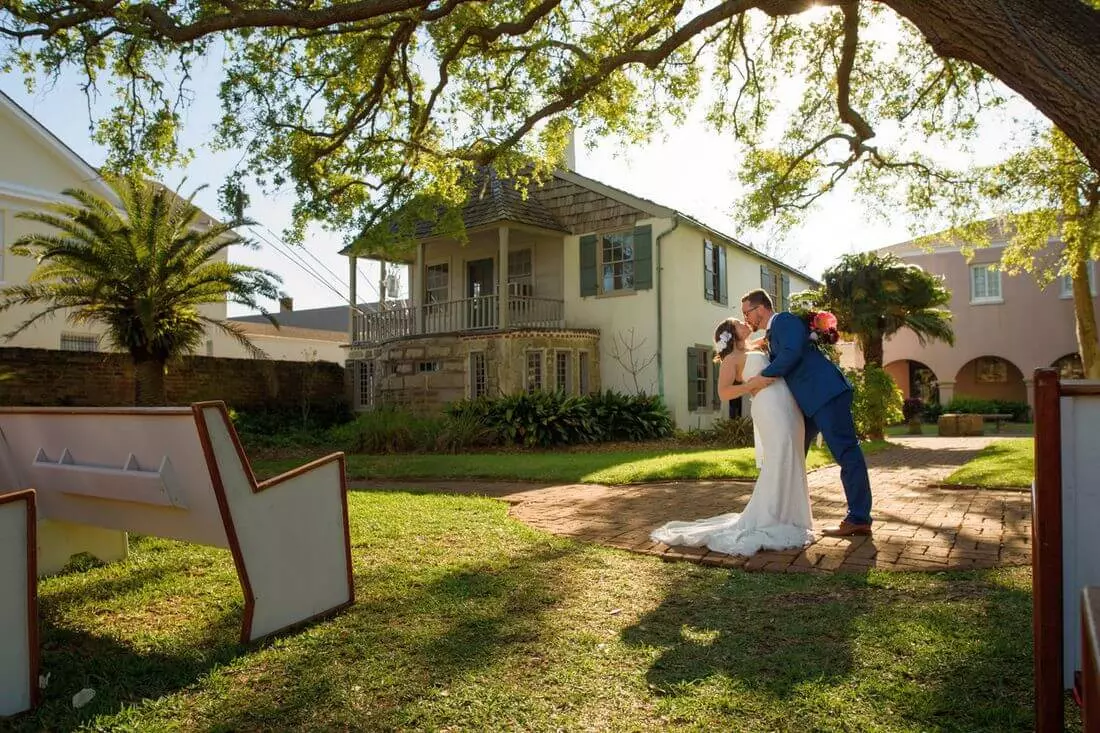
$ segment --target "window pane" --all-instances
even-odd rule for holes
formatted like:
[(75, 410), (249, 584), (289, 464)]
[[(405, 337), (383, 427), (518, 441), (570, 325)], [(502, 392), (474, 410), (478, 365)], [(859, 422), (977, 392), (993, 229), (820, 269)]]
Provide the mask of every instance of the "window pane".
[(601, 256), (601, 262), (603, 270), (603, 291), (607, 292), (624, 289), (633, 288), (633, 231), (608, 233), (602, 237)]

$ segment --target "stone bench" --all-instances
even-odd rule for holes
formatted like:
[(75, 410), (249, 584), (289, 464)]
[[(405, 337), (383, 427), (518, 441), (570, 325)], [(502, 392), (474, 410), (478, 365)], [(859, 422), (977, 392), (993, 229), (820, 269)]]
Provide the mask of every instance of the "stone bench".
[(937, 424), (939, 435), (948, 437), (969, 436), (980, 436), (984, 434), (983, 423), (983, 417), (977, 414), (945, 413), (939, 416)]
[(983, 421), (995, 423), (995, 432), (1000, 433), (1001, 427), (1004, 422), (1013, 419), (1013, 414), (996, 413), (991, 414), (981, 414)]
[[(33, 607), (34, 584), (18, 579), (20, 566), (36, 577), (58, 571), (78, 552), (87, 552), (106, 562), (126, 557), (126, 531), (230, 549), (244, 596), (241, 638), (243, 644), (341, 609), (354, 601), (343, 453), (331, 455), (258, 484), (222, 402), (211, 402), (176, 408), (0, 408), (0, 500), (5, 510), (0, 520), (16, 527), (23, 516), (29, 529), (15, 536), (0, 531), (0, 598), (18, 597), (27, 608)], [(0, 615), (0, 715), (14, 714), (32, 705), (37, 684), (35, 624), (21, 624), (17, 611), (5, 608)], [(29, 693), (7, 663), (17, 658), (10, 666), (25, 670)]]

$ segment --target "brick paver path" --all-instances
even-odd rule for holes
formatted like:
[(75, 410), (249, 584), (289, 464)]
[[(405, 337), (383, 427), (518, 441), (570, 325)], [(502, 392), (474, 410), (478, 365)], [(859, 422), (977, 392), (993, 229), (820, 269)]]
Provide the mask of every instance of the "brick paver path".
[[(955, 438), (919, 437), (894, 439), (900, 446), (868, 457), (874, 500), (874, 537), (823, 538), (820, 528), (838, 523), (846, 513), (838, 466), (812, 471), (809, 481), (817, 538), (813, 544), (801, 550), (762, 552), (749, 558), (713, 553), (704, 548), (669, 547), (649, 540), (649, 531), (669, 520), (690, 520), (742, 509), (750, 497), (752, 483), (727, 481), (702, 481), (614, 486), (584, 484), (548, 486), (527, 483), (415, 482), (419, 488), (494, 496), (512, 503), (510, 514), (521, 521), (551, 533), (643, 553), (713, 565), (781, 572), (863, 571), (870, 567), (903, 571), (938, 571), (1028, 564), (1030, 560), (1030, 495), (1027, 491), (945, 488), (935, 486), (974, 455), (993, 438)], [(395, 486), (395, 482), (358, 482), (358, 486)]]

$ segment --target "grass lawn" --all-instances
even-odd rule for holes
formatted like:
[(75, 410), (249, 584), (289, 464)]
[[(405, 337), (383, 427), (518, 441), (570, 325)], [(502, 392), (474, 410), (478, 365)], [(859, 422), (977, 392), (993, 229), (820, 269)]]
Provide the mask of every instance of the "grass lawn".
[(1030, 488), (1034, 475), (1034, 441), (1030, 439), (1008, 439), (995, 442), (984, 448), (978, 456), (958, 469), (946, 479), (945, 483), (989, 488), (1006, 487)]
[[(3, 723), (7, 730), (186, 731), (318, 730), (427, 731), (689, 730), (698, 731), (1026, 731), (1032, 728), (1030, 573), (1028, 567), (966, 573), (791, 575), (713, 569), (581, 544), (535, 531), (507, 518), (505, 504), (481, 498), (352, 491), (350, 504), (357, 603), (343, 614), (267, 643), (243, 646), (236, 642), (242, 603), (228, 552), (148, 538), (135, 539), (129, 561), (45, 579), (41, 584), (42, 673), (51, 675), (39, 710)], [(70, 698), (84, 686), (97, 691), (88, 706), (74, 710)]]
[[(752, 448), (684, 450), (642, 448), (637, 450), (594, 452), (517, 451), (500, 453), (367, 455), (351, 454), (347, 456), (348, 479), (466, 479), (521, 480), (573, 483), (623, 484), (670, 480), (755, 478), (758, 473)], [(251, 461), (257, 476), (272, 476), (302, 464), (302, 458)], [(816, 468), (833, 463), (828, 450), (813, 448), (808, 458), (808, 468)], [(889, 448), (889, 443), (864, 444), (864, 453), (872, 453)]]

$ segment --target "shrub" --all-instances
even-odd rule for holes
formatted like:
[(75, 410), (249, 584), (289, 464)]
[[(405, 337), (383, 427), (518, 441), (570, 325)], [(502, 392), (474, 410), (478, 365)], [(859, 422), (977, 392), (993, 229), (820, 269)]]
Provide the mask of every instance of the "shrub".
[(640, 441), (663, 438), (672, 435), (674, 426), (671, 415), (660, 397), (642, 394), (628, 395), (610, 390), (590, 396), (593, 420), (601, 440)]
[(908, 422), (922, 415), (924, 407), (923, 401), (919, 398), (907, 398), (902, 405), (902, 409), (903, 419)]
[(517, 394), (494, 399), (463, 400), (448, 406), (449, 416), (478, 420), (482, 425), (495, 431), (502, 442), (542, 447), (578, 444), (611, 440), (639, 441), (665, 437), (672, 433), (672, 418), (659, 398), (645, 395), (630, 396), (608, 391), (596, 395), (572, 396), (557, 392), (542, 392)]
[(933, 424), (937, 423), (940, 416), (945, 410), (943, 405), (938, 402), (930, 402), (925, 404), (922, 410), (922, 419), (924, 422)]
[(341, 450), (351, 453), (396, 453), (423, 450), (434, 445), (442, 429), (443, 418), (421, 416), (393, 409), (382, 409), (361, 413), (352, 422), (332, 428), (329, 433), (330, 440)]
[(719, 420), (714, 423), (712, 429), (716, 443), (726, 447), (748, 447), (754, 445), (754, 432), (752, 419), (748, 416)]
[(899, 422), (902, 418), (902, 393), (887, 372), (874, 364), (869, 364), (861, 370), (846, 370), (846, 374), (853, 387), (853, 415), (857, 432), (861, 439), (882, 439), (886, 426)]
[(953, 398), (946, 408), (947, 412), (970, 414), (1010, 414), (1013, 421), (1026, 421), (1030, 414), (1030, 407), (1026, 402), (992, 399), (981, 399), (961, 395)]
[(434, 448), (438, 451), (444, 452), (457, 453), (465, 449), (488, 447), (500, 443), (500, 437), (497, 430), (485, 424), (481, 417), (473, 414), (445, 415), (435, 440)]

